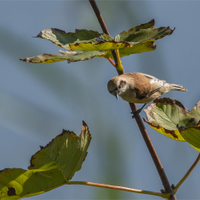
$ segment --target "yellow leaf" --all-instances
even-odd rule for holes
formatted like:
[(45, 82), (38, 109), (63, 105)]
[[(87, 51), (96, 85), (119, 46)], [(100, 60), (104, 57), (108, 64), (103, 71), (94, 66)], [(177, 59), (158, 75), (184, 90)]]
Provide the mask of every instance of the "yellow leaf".
[(186, 141), (181, 135), (178, 129), (174, 130), (170, 130), (163, 128), (165, 127), (156, 126), (149, 122), (148, 122), (143, 118), (144, 121), (149, 124), (149, 126), (155, 130), (171, 139), (179, 141)]
[(90, 42), (86, 43), (79, 43), (73, 44), (69, 44), (71, 50), (74, 51), (78, 50), (83, 51), (97, 51), (97, 50), (99, 51), (104, 50), (102, 51), (108, 50), (117, 49), (125, 47), (130, 47), (130, 44), (129, 44), (125, 42), (105, 41), (107, 42), (101, 42), (94, 44)]

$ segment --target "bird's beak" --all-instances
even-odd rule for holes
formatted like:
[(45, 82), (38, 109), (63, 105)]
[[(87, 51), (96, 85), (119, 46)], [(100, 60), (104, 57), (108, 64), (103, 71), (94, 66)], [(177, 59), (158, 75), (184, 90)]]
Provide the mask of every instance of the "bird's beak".
[(117, 100), (119, 99), (119, 95), (117, 91), (116, 90), (115, 94), (114, 94)]

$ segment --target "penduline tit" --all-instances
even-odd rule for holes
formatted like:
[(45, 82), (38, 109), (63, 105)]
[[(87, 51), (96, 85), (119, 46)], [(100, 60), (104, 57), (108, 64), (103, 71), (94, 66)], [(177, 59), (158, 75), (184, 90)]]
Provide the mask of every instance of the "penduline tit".
[(118, 76), (114, 77), (110, 80), (109, 81), (107, 85), (108, 91), (118, 99), (120, 97), (119, 96), (124, 100), (130, 103), (144, 103), (144, 105), (139, 109), (133, 113), (133, 118), (142, 111), (142, 110), (147, 103), (149, 103), (167, 92), (172, 91), (170, 90), (175, 90), (183, 92), (188, 91), (184, 87), (180, 85), (167, 83), (165, 80), (160, 80), (150, 75), (142, 73), (126, 73)]

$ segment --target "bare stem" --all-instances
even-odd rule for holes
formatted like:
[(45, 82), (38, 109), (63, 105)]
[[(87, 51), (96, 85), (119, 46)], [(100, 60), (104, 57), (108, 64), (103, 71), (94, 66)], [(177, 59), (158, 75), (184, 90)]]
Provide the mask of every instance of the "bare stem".
[[(141, 118), (140, 115), (137, 115), (135, 118), (142, 135), (145, 142), (153, 160), (160, 177), (161, 180), (166, 192), (171, 194), (171, 199), (176, 200), (176, 197), (171, 187), (160, 160), (152, 143), (147, 131)], [(129, 103), (130, 106), (132, 111), (137, 110), (137, 108), (135, 104), (131, 103)]]
[[(107, 33), (105, 34), (110, 35), (106, 25), (101, 14), (97, 5), (95, 1), (96, 0), (89, 0), (90, 3), (95, 13), (101, 27), (104, 33)], [(123, 69), (119, 68), (121, 70), (118, 70), (118, 57), (116, 51), (117, 50), (113, 50), (111, 51), (115, 62), (115, 66), (117, 70), (118, 74), (123, 74), (124, 72), (123, 67), (121, 68)]]
[(198, 163), (200, 159), (200, 154), (199, 154), (192, 166), (190, 168), (184, 176), (175, 187), (174, 189), (175, 193), (181, 185), (186, 179), (190, 174), (195, 167)]
[[(157, 154), (153, 145), (151, 141), (147, 131), (141, 118), (138, 114), (135, 118), (139, 128), (141, 132), (145, 142), (153, 160), (158, 172), (161, 179), (163, 185), (166, 191), (166, 193), (170, 193), (171, 195), (170, 199), (172, 200), (176, 200), (176, 197), (170, 185), (167, 177), (164, 170), (162, 165)], [(90, 4), (91, 4), (94, 11), (100, 24), (103, 31), (105, 33), (109, 35), (109, 33), (105, 23), (101, 14), (96, 4), (95, 0), (89, 0)], [(117, 70), (119, 75), (124, 73), (124, 69), (123, 71), (118, 70), (119, 68), (118, 66), (122, 63), (119, 63), (119, 51), (117, 55), (116, 50), (112, 50), (113, 57), (115, 62), (115, 66)], [(132, 111), (138, 110), (135, 104), (131, 103), (129, 103)]]
[(77, 181), (70, 181), (66, 183), (69, 184), (75, 184), (89, 186), (99, 187), (103, 188), (119, 190), (124, 191), (136, 193), (138, 193), (152, 195), (161, 197), (165, 198), (169, 198), (170, 194), (165, 193), (161, 193), (149, 191), (142, 190), (129, 188), (127, 187), (118, 186), (106, 184), (95, 183), (91, 182)]

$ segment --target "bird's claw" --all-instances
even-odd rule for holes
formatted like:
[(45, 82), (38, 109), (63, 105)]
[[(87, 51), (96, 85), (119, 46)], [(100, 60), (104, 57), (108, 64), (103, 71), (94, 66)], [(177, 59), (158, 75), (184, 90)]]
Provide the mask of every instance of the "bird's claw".
[(139, 109), (131, 112), (132, 115), (133, 113), (132, 119), (136, 117), (138, 114), (139, 116), (139, 114), (142, 110), (146, 104), (146, 103)]
[(139, 116), (139, 114), (141, 111), (141, 109), (137, 109), (139, 110), (136, 110), (130, 113), (133, 114), (132, 117), (133, 120), (138, 114)]

